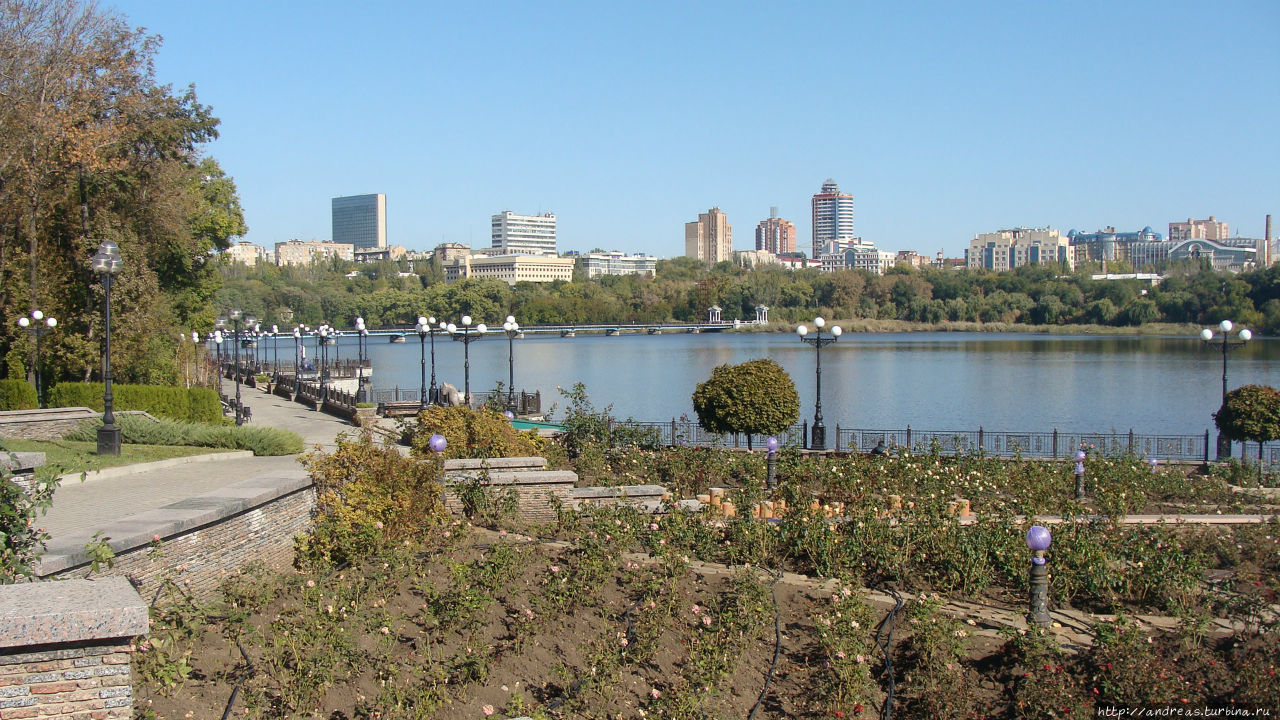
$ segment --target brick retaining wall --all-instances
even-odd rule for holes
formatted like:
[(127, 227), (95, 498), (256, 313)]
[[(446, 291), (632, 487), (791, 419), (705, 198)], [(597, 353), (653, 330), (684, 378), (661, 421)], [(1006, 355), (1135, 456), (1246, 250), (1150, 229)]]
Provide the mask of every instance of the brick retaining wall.
[(148, 632), (147, 607), (127, 582), (118, 577), (92, 581), (73, 581), (62, 583), (29, 583), (0, 587), (0, 720), (24, 718), (92, 718), (96, 720), (127, 720), (133, 716), (130, 643), (133, 637)]
[[(223, 579), (252, 562), (260, 561), (275, 569), (288, 568), (294, 557), (293, 537), (309, 529), (315, 504), (315, 489), (305, 472), (298, 470), (272, 477), (257, 477), (92, 529), (111, 538), (110, 544), (116, 555), (112, 568), (102, 568), (94, 576), (126, 576), (150, 602), (167, 578), (196, 597), (204, 600), (216, 594)], [(87, 530), (84, 537), (60, 538), (41, 559), (37, 572), (44, 578), (57, 579), (84, 577), (91, 566), (83, 545), (92, 537)], [(153, 538), (158, 535), (162, 542), (155, 544)]]
[(100, 416), (102, 413), (83, 407), (22, 410), (0, 412), (0, 437), (18, 438), (32, 440), (54, 440), (69, 432), (76, 429), (87, 420)]

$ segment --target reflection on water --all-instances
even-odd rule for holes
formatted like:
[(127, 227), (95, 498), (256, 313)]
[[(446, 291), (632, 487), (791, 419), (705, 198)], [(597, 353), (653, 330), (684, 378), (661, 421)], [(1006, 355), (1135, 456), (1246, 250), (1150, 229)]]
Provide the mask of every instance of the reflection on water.
[[(918, 333), (914, 334), (845, 334), (836, 344), (823, 349), (823, 410), (828, 427), (948, 429), (1032, 430), (1127, 431), (1192, 434), (1212, 427), (1211, 414), (1220, 403), (1222, 355), (1195, 338), (1062, 336), (965, 333)], [(802, 417), (812, 418), (815, 380), (813, 349), (789, 334), (667, 334), (653, 336), (640, 334), (611, 337), (581, 334), (574, 338), (530, 334), (515, 343), (516, 387), (543, 391), (544, 407), (559, 399), (556, 387), (584, 381), (596, 406), (613, 405), (618, 415), (653, 421), (692, 413), (690, 397), (696, 384), (706, 379), (716, 366), (762, 357), (773, 358), (792, 375), (802, 399)], [(369, 347), (377, 387), (418, 388), (420, 367), (416, 336), (401, 345), (371, 336)], [(1252, 383), (1280, 386), (1280, 340), (1257, 339), (1229, 357), (1230, 387)], [(497, 334), (471, 346), (472, 391), (488, 390), (507, 377), (507, 341)], [(462, 387), (462, 343), (436, 341), (437, 376)], [(342, 338), (342, 357), (356, 357), (355, 338)], [(292, 340), (282, 342), (281, 355), (292, 353)]]

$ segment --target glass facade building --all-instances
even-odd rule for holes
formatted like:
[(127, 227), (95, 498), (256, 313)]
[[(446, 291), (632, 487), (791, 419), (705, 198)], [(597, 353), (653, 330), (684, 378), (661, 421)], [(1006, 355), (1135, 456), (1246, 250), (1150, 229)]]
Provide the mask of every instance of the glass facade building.
[(332, 199), (332, 242), (350, 244), (357, 249), (377, 249), (387, 247), (386, 214), (386, 195), (377, 194), (337, 197)]

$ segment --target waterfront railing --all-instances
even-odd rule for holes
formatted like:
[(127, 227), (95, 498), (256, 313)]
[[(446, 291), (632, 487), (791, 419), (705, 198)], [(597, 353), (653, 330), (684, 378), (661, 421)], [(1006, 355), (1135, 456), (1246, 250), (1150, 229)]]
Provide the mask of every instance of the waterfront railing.
[[(892, 448), (907, 448), (917, 452), (937, 451), (943, 454), (980, 453), (991, 456), (1066, 459), (1082, 448), (1092, 454), (1119, 455), (1129, 454), (1166, 461), (1208, 462), (1214, 445), (1209, 431), (1194, 435), (1123, 432), (1014, 431), (966, 430), (877, 429), (847, 428), (837, 425), (834, 434), (836, 452), (868, 453), (881, 442)], [(660, 422), (631, 421), (630, 425), (650, 431), (656, 444), (735, 448), (763, 448), (767, 439), (766, 435), (718, 434), (706, 431), (694, 420), (683, 418)], [(774, 435), (783, 446), (809, 448), (809, 425), (806, 420)], [(1280, 467), (1280, 442), (1262, 444), (1262, 463)], [(1242, 456), (1248, 461), (1257, 462), (1259, 447), (1257, 443), (1244, 443)]]

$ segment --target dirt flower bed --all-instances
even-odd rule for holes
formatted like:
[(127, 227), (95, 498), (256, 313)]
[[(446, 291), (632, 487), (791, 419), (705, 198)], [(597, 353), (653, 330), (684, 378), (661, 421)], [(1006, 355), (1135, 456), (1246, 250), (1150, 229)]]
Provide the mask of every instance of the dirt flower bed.
[[(1066, 488), (1067, 474), (1048, 483), (1025, 466), (979, 458), (786, 459), (780, 494), (795, 510), (775, 522), (673, 511), (657, 517), (626, 508), (596, 507), (580, 514), (563, 509), (548, 527), (523, 527), (508, 513), (498, 490), (482, 487), (485, 530), (440, 511), (439, 459), (410, 460), (365, 441), (342, 442), (336, 453), (311, 458), (319, 499), (315, 530), (298, 543), (297, 570), (279, 575), (255, 569), (227, 579), (220, 599), (204, 605), (188, 600), (172, 584), (154, 613), (152, 634), (138, 643), (139, 713), (154, 718), (212, 717), (317, 718), (831, 718), (1012, 718), (1085, 717), (1107, 707), (1280, 708), (1276, 594), (1280, 587), (1280, 523), (1236, 527), (1132, 527), (1087, 517)], [(618, 480), (683, 476), (684, 492), (726, 486), (740, 508), (764, 497), (758, 457), (683, 450), (637, 455), (607, 447), (594, 460), (638, 468)], [(1028, 553), (1021, 539), (1030, 524), (1014, 515), (1056, 509), (1078, 520), (1055, 528), (1049, 555), (1051, 606), (1111, 613), (1080, 631), (1027, 629), (1024, 623)], [(1153, 473), (1134, 458), (1099, 467), (1098, 501), (1122, 510), (1158, 502), (1223, 503), (1240, 499), (1205, 480)], [(946, 506), (959, 493), (987, 512), (973, 525), (962, 525)], [(808, 508), (814, 499), (846, 503), (839, 520)], [(906, 501), (891, 519), (884, 515), (890, 493)], [(1164, 615), (1160, 630), (1138, 615)], [(1225, 633), (1215, 617), (1235, 624)]]

